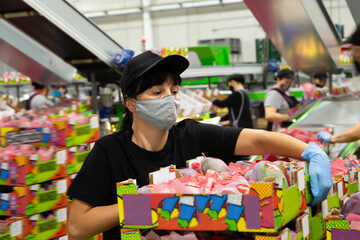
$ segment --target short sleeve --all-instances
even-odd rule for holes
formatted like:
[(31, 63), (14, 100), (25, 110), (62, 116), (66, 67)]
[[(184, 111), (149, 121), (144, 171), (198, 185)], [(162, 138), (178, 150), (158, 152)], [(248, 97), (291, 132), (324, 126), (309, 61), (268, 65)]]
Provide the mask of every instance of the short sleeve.
[(112, 186), (110, 166), (108, 161), (108, 157), (106, 153), (99, 143), (97, 141), (95, 145), (89, 154), (84, 163), (81, 169), (73, 181), (67, 193), (70, 198), (75, 198), (84, 202), (94, 207), (98, 206), (109, 205), (109, 199), (111, 199), (111, 196)]
[(266, 95), (264, 102), (264, 107), (273, 107), (277, 109), (281, 109), (283, 100), (281, 95), (275, 91), (269, 91)]

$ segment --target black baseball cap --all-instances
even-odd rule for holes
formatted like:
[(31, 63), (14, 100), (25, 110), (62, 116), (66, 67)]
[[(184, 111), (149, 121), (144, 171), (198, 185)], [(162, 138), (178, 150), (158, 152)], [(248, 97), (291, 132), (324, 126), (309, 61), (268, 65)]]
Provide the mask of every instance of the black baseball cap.
[(324, 72), (319, 72), (315, 74), (314, 77), (315, 78), (319, 79), (320, 80), (326, 80), (328, 77), (326, 73)]
[(165, 66), (174, 69), (179, 75), (187, 69), (189, 65), (189, 61), (185, 57), (178, 55), (170, 55), (164, 58), (150, 51), (145, 52), (140, 54), (134, 57), (128, 61), (126, 65), (122, 75), (120, 85), (124, 95), (131, 84), (136, 79), (137, 79), (156, 67), (161, 66)]
[(279, 71), (276, 77), (277, 78), (283, 79), (284, 78), (289, 78), (294, 79), (295, 77), (295, 75), (293, 71), (289, 69), (283, 69)]

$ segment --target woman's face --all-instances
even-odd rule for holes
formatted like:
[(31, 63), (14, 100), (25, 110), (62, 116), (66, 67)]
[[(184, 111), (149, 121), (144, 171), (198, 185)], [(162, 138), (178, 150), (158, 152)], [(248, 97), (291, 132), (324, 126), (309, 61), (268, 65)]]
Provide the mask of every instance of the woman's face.
[(285, 92), (291, 87), (293, 80), (292, 78), (285, 78), (278, 80), (279, 82), (280, 89)]
[(152, 87), (137, 95), (136, 99), (139, 100), (149, 100), (153, 99), (162, 98), (170, 95), (174, 96), (174, 98), (178, 100), (180, 99), (179, 94), (179, 85), (174, 85), (173, 81), (172, 81), (171, 77), (168, 77), (165, 82), (161, 85), (156, 85)]

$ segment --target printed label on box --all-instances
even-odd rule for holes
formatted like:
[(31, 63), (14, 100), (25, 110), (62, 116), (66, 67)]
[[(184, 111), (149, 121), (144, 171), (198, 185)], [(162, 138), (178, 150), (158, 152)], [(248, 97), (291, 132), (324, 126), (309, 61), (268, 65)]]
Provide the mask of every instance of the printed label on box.
[(338, 193), (339, 198), (340, 198), (344, 195), (343, 192), (343, 185), (342, 181), (341, 181), (337, 183)]
[(322, 207), (323, 219), (325, 219), (328, 212), (328, 202), (326, 198), (322, 203)]
[(355, 168), (352, 168), (349, 170), (350, 180), (352, 183), (355, 179), (354, 180), (355, 176)]
[(288, 240), (288, 231), (287, 231), (281, 235), (281, 240)]
[(349, 182), (349, 175), (345, 175), (344, 177), (344, 181), (347, 182)]
[(57, 222), (61, 222), (66, 221), (67, 217), (67, 209), (65, 208), (61, 209), (59, 209), (56, 211), (57, 221)]
[(65, 163), (66, 159), (66, 150), (61, 150), (63, 151), (58, 151), (57, 154), (57, 162), (58, 164), (62, 164)]
[(176, 174), (175, 171), (170, 171), (170, 169), (168, 168), (163, 168), (158, 171), (153, 173), (153, 184), (159, 184), (157, 183), (167, 182), (176, 178)]
[(95, 144), (95, 142), (91, 142), (93, 143), (90, 143), (90, 150), (92, 150)]
[(90, 122), (91, 128), (99, 128), (99, 120), (98, 116), (93, 116), (92, 118), (91, 116)]
[(30, 221), (37, 221), (38, 219), (38, 214), (34, 215), (33, 215), (29, 217)]
[(299, 191), (303, 191), (301, 190), (305, 189), (305, 180), (304, 173), (304, 169), (302, 169), (297, 172), (297, 176)]
[(39, 204), (40, 203), (42, 203), (56, 200), (57, 196), (57, 192), (55, 190), (51, 190), (51, 191), (44, 192), (42, 193), (38, 193)]
[(9, 163), (1, 163), (0, 165), (1, 169), (8, 170), (9, 170)]
[(46, 134), (50, 134), (50, 128), (48, 128), (44, 127), (43, 129), (42, 127), (42, 132)]
[(66, 180), (61, 180), (57, 182), (57, 193), (65, 193), (67, 190)]
[(30, 156), (30, 160), (35, 161), (39, 160), (38, 159), (39, 154), (34, 154)]
[(18, 220), (20, 221), (17, 221), (11, 224), (10, 227), (11, 237), (15, 237), (22, 234), (23, 230), (22, 228), (23, 226), (22, 220)]
[(309, 221), (307, 213), (303, 218), (302, 220), (303, 236), (304, 238), (309, 235)]
[(68, 236), (66, 234), (65, 236), (59, 237), (59, 240), (68, 240)]
[(56, 162), (54, 161), (50, 161), (46, 162), (38, 163), (38, 169), (39, 173), (47, 172), (50, 171), (54, 171), (56, 168)]
[(30, 188), (31, 191), (37, 191), (39, 188), (39, 184), (34, 184), (36, 185), (31, 185)]
[(1, 200), (8, 201), (9, 201), (10, 197), (10, 194), (6, 194), (5, 193), (1, 194)]

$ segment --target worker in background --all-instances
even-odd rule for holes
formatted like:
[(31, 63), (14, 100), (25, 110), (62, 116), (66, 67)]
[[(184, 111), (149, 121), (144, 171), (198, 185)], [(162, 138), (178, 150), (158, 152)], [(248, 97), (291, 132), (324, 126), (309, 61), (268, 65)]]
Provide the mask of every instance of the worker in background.
[(253, 128), (250, 107), (250, 101), (247, 93), (244, 88), (245, 79), (243, 75), (239, 74), (232, 74), (227, 79), (227, 85), (232, 92), (230, 96), (225, 99), (221, 101), (215, 98), (216, 99), (211, 100), (214, 105), (221, 108), (228, 107), (229, 111), (228, 115), (221, 120), (230, 120), (230, 126), (235, 127), (249, 128)]
[(265, 117), (268, 122), (267, 131), (279, 131), (283, 128), (287, 127), (291, 124), (289, 116), (286, 113), (288, 110), (298, 105), (299, 103), (295, 97), (288, 91), (293, 82), (294, 76), (295, 78), (294, 72), (289, 69), (284, 69), (279, 71), (276, 77), (277, 82), (274, 88), (271, 89), (267, 92), (264, 103), (265, 113)]
[(200, 123), (192, 119), (186, 119), (175, 125), (178, 114), (180, 103), (179, 91), (181, 82), (180, 74), (190, 65), (187, 59), (179, 55), (170, 55), (164, 58), (154, 53), (147, 51), (129, 60), (122, 74), (121, 85), (126, 111), (121, 130), (98, 140), (87, 157), (81, 169), (70, 186), (67, 193), (72, 200), (72, 204), (68, 217), (67, 232), (72, 239), (85, 239), (103, 231), (103, 240), (120, 239), (119, 210), (117, 200), (116, 183), (130, 178), (135, 179), (140, 187), (149, 184), (149, 173), (175, 163), (177, 168), (185, 167), (187, 160), (195, 158), (203, 153), (224, 160), (227, 164), (232, 161), (234, 156), (241, 155), (273, 154), (295, 158), (309, 162), (309, 169), (311, 189), (314, 196), (311, 205), (321, 203), (326, 197), (332, 185), (331, 172), (329, 158), (322, 149), (315, 144), (307, 144), (288, 135), (261, 130), (234, 128), (226, 128), (209, 124)]
[(52, 86), (53, 91), (52, 92), (54, 97), (55, 103), (60, 103), (65, 102), (66, 98), (67, 89), (66, 86)]
[(33, 81), (32, 83), (34, 90), (32, 94), (31, 94), (29, 98), (26, 102), (26, 106), (25, 106), (27, 110), (32, 109), (46, 109), (54, 105), (53, 104), (49, 99), (48, 101), (47, 97), (46, 97), (49, 91), (49, 86), (40, 84)]
[(313, 79), (314, 83), (317, 88), (324, 88), (326, 86), (326, 82), (328, 77), (326, 73), (324, 72), (319, 72), (315, 74)]
[[(334, 135), (330, 134), (329, 132), (323, 131), (319, 132), (317, 136), (320, 141), (330, 143), (339, 143), (350, 142), (355, 141), (360, 139), (360, 123), (359, 121), (356, 125), (348, 129), (341, 133)], [(358, 73), (360, 73), (360, 25), (359, 25), (354, 33), (349, 40), (352, 45), (351, 49), (353, 53), (354, 64)]]

